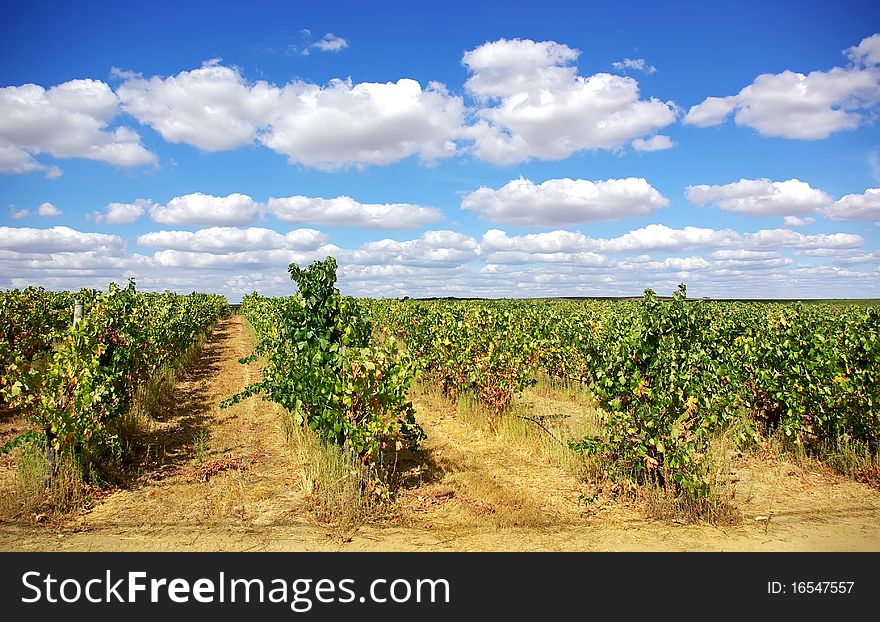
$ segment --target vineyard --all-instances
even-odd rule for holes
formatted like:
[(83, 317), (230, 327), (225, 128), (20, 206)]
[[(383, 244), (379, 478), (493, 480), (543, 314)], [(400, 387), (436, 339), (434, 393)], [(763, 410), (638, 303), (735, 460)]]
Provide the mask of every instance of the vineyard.
[(735, 440), (745, 448), (778, 429), (791, 444), (817, 451), (851, 441), (876, 451), (880, 435), (880, 312), (877, 308), (790, 304), (688, 302), (682, 285), (669, 302), (662, 302), (649, 289), (641, 302), (496, 301), (466, 302), (373, 301), (371, 310), (378, 323), (403, 340), (423, 371), (451, 395), (468, 390), (499, 416), (515, 397), (544, 373), (552, 379), (574, 380), (588, 390), (606, 415), (603, 433), (571, 442), (574, 450), (600, 457), (611, 479), (628, 479), (640, 484), (652, 480), (695, 499), (709, 494), (707, 456), (712, 435), (727, 429), (735, 432)]
[[(303, 431), (344, 463), (333, 479), (354, 478), (354, 495), (387, 513), (431, 497), (438, 506), (464, 495), (460, 486), (488, 486), (485, 481), (436, 487), (463, 462), (478, 463), (481, 456), (462, 452), (446, 434), (501, 439), (506, 457), (520, 455), (528, 465), (551, 465), (554, 479), (570, 481), (580, 494), (567, 502), (585, 512), (602, 496), (627, 502), (649, 491), (662, 493), (683, 521), (718, 520), (720, 506), (733, 504), (730, 456), (746, 461), (774, 446), (774, 460), (795, 456), (877, 488), (880, 433), (880, 307), (859, 304), (724, 302), (688, 299), (684, 284), (666, 300), (647, 289), (641, 300), (438, 300), (354, 299), (336, 289), (336, 263), (331, 257), (304, 268), (291, 263), (289, 271), (296, 293), (286, 297), (245, 296), (237, 312), (253, 338), (251, 350), (235, 357), (244, 383), (212, 399), (216, 421), (256, 410), (259, 399), (273, 403), (277, 427), (284, 430), (288, 442), (304, 443)], [(27, 421), (27, 430), (7, 439), (2, 452), (14, 457), (30, 446), (46, 454), (48, 482), (62, 457), (91, 467), (82, 470), (86, 486), (103, 486), (101, 460), (125, 460), (131, 444), (118, 425), (147, 394), (169, 390), (153, 381), (184, 370), (204, 340), (230, 314), (226, 300), (219, 296), (140, 293), (131, 285), (106, 291), (54, 292), (33, 288), (0, 293), (0, 311), (5, 319), (0, 340), (0, 392), (4, 413)], [(224, 471), (244, 472), (268, 453), (262, 451), (201, 465), (202, 482)], [(462, 501), (478, 514), (522, 506), (523, 492), (497, 502)], [(330, 484), (309, 475), (309, 500)], [(545, 523), (514, 510), (512, 523)], [(431, 413), (452, 410), (455, 426)], [(515, 427), (520, 441), (508, 447), (506, 435)], [(339, 519), (330, 511), (322, 520)]]
[[(53, 469), (57, 453), (73, 454), (75, 461), (102, 450), (119, 451), (119, 439), (112, 426), (113, 422), (129, 411), (138, 395), (143, 393), (160, 371), (179, 367), (200, 338), (228, 309), (225, 298), (200, 293), (182, 297), (173, 293), (153, 294), (137, 292), (133, 282), (123, 289), (112, 284), (107, 292), (89, 290), (55, 293), (36, 288), (3, 292), (0, 296), (0, 313), (5, 317), (0, 345), (0, 396), (7, 407), (25, 418), (36, 429), (13, 438), (2, 447), (4, 453), (25, 442), (45, 445)], [(74, 317), (77, 305), (81, 312)]]

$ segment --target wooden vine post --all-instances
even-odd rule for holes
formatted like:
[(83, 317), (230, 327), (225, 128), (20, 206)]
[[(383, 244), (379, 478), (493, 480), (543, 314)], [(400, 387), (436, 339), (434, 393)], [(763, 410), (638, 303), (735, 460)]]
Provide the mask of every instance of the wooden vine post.
[[(45, 429), (46, 437), (46, 456), (49, 467), (49, 472), (47, 485), (49, 484), (57, 469), (57, 453), (53, 444), (54, 436), (50, 428)], [(72, 325), (74, 328), (82, 318), (84, 308), (82, 299), (76, 298), (74, 304)]]

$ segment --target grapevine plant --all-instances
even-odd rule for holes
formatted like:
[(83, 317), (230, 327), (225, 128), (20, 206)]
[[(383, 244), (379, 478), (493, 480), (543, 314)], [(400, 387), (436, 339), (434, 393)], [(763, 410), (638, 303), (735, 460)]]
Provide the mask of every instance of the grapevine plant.
[(376, 343), (371, 342), (372, 326), (361, 304), (353, 298), (342, 296), (335, 286), (337, 265), (334, 258), (329, 257), (304, 268), (290, 263), (289, 272), (298, 289), (296, 296), (268, 299), (254, 294), (243, 299), (241, 310), (257, 332), (258, 340), (254, 355), (241, 360), (245, 363), (253, 362), (257, 356), (266, 357), (261, 380), (223, 402), (220, 406), (227, 407), (259, 392), (284, 407), (291, 415), (296, 425), (306, 425), (326, 440), (352, 450), (377, 476), (384, 457), (390, 452), (405, 448), (415, 449), (425, 434), (415, 420), (415, 410), (406, 395), (417, 370), (411, 358), (402, 352), (397, 341), (390, 337)]
[(626, 478), (642, 482), (650, 479), (695, 498), (705, 497), (709, 492), (705, 460), (709, 442), (711, 400), (706, 399), (706, 386), (712, 375), (712, 344), (705, 339), (700, 309), (686, 302), (686, 290), (682, 284), (670, 303), (662, 303), (651, 290), (646, 290), (638, 325), (612, 348), (606, 351), (604, 365), (596, 371), (592, 387), (600, 405), (608, 414), (604, 439), (580, 444), (582, 448), (603, 454), (613, 479)]
[(18, 375), (17, 371), (22, 363), (39, 365), (48, 357), (54, 342), (70, 327), (74, 300), (74, 294), (67, 292), (50, 292), (41, 287), (28, 287), (21, 290), (9, 290), (0, 292), (0, 317), (4, 318), (0, 326), (0, 401), (5, 401), (2, 390), (10, 389)]

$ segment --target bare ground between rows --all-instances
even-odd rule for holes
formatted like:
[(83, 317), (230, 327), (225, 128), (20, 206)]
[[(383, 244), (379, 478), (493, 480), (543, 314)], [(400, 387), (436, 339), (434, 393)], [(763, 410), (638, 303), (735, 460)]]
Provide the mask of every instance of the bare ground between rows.
[[(238, 359), (252, 352), (253, 341), (245, 319), (235, 316), (222, 321), (203, 347), (198, 359), (164, 399), (150, 439), (158, 459), (135, 486), (110, 493), (92, 508), (57, 525), (0, 524), (0, 550), (37, 550), (164, 551), (178, 550), (411, 551), (415, 550), (704, 551), (880, 551), (880, 492), (822, 469), (810, 470), (770, 456), (748, 455), (735, 464), (736, 500), (744, 519), (735, 526), (688, 525), (646, 519), (638, 507), (610, 500), (588, 507), (578, 500), (585, 487), (571, 471), (489, 430), (464, 423), (451, 402), (429, 394), (414, 395), (417, 416), (429, 435), (418, 463), (409, 466), (396, 502), (380, 519), (345, 534), (315, 520), (301, 483), (302, 466), (288, 444), (277, 406), (254, 397), (221, 411), (217, 404), (259, 377), (258, 366), (238, 364)], [(576, 408), (574, 404), (535, 398), (536, 407), (546, 411)]]

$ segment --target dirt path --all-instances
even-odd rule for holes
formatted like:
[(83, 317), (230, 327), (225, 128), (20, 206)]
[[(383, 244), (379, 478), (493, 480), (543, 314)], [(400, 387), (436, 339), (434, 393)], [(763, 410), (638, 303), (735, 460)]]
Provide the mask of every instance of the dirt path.
[[(442, 542), (459, 550), (638, 551), (880, 551), (880, 491), (835, 474), (825, 467), (815, 472), (781, 460), (748, 456), (733, 465), (737, 485), (736, 505), (742, 513), (742, 521), (734, 526), (689, 525), (646, 519), (639, 508), (619, 502), (601, 503), (588, 507), (578, 501), (585, 489), (573, 474), (523, 445), (508, 442), (485, 428), (465, 424), (448, 401), (429, 395), (417, 397), (414, 403), (429, 437), (425, 445), (430, 462), (437, 464), (432, 475), (423, 485), (405, 492), (400, 503), (411, 516), (412, 524), (436, 534)], [(528, 395), (546, 411), (571, 412), (578, 405)]]
[[(87, 513), (73, 517), (61, 526), (0, 524), (0, 550), (545, 550), (661, 550), (774, 551), (805, 550), (880, 551), (880, 492), (822, 470), (814, 473), (783, 462), (761, 462), (755, 457), (738, 464), (737, 499), (745, 519), (733, 528), (645, 520), (636, 508), (615, 502), (588, 508), (578, 501), (584, 488), (570, 471), (523, 446), (461, 419), (451, 402), (427, 393), (414, 396), (418, 415), (429, 436), (421, 465), (408, 473), (409, 481), (388, 518), (344, 536), (313, 518), (301, 484), (301, 466), (286, 440), (277, 407), (254, 397), (222, 411), (216, 405), (258, 377), (257, 365), (243, 366), (236, 361), (251, 352), (254, 344), (244, 319), (235, 316), (223, 321), (209, 338), (197, 360), (164, 400), (154, 432), (156, 463), (134, 488), (113, 492)], [(754, 521), (755, 516), (770, 516), (770, 521)]]
[(494, 540), (498, 531), (518, 528), (540, 530), (587, 525), (587, 520), (578, 499), (585, 490), (572, 474), (526, 446), (506, 441), (504, 436), (459, 415), (453, 403), (436, 394), (416, 394), (414, 405), (428, 437), (423, 445), (427, 458), (427, 474), (418, 486), (402, 491), (399, 502), (403, 511), (408, 514), (412, 525), (437, 532), (444, 541), (471, 537), (477, 532), (490, 542)]

